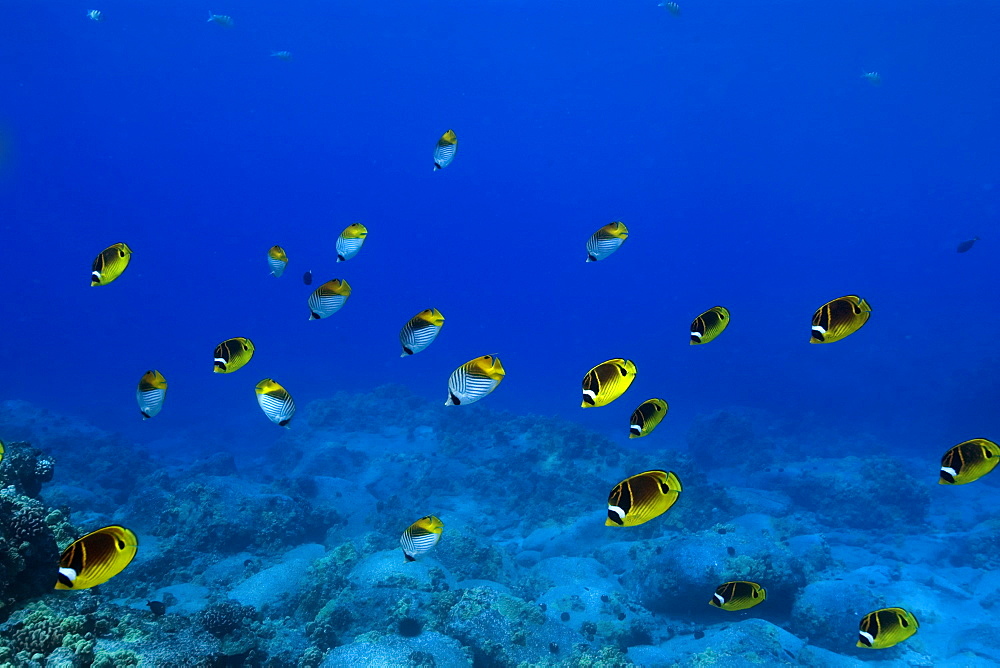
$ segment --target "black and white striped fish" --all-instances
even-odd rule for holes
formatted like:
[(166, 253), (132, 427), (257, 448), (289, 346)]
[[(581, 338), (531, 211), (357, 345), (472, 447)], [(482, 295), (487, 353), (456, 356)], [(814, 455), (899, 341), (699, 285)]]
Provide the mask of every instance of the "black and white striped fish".
[(268, 250), (268, 263), (271, 270), (271, 274), (279, 278), (283, 273), (288, 263), (288, 259), (285, 250), (279, 246), (275, 245)]
[(437, 309), (432, 308), (420, 312), (406, 323), (400, 332), (399, 336), (403, 351), (401, 357), (413, 355), (426, 349), (435, 339), (439, 333), (444, 322), (444, 317)]
[(605, 259), (618, 249), (628, 237), (628, 229), (622, 222), (616, 221), (602, 227), (591, 236), (587, 242), (586, 247), (588, 255), (586, 262), (594, 262)]
[(457, 137), (454, 131), (450, 129), (444, 133), (438, 141), (435, 148), (434, 155), (434, 172), (442, 169), (451, 163), (457, 150)]
[(473, 403), (483, 398), (495, 389), (503, 379), (505, 375), (505, 371), (498, 357), (494, 355), (486, 355), (474, 359), (456, 369), (451, 375), (448, 382), (448, 398), (445, 405), (461, 405)]
[(353, 258), (360, 250), (367, 236), (368, 231), (364, 225), (360, 223), (353, 223), (343, 230), (336, 240), (337, 262), (343, 262)]
[(401, 537), (400, 542), (406, 561), (415, 561), (417, 556), (424, 554), (436, 545), (440, 539), (445, 525), (436, 516), (430, 515), (417, 520), (404, 531)]
[(149, 370), (140, 379), (137, 391), (137, 401), (144, 420), (156, 416), (160, 411), (164, 402), (167, 388), (167, 383), (163, 375), (158, 370)]
[(266, 416), (277, 425), (287, 428), (296, 411), (295, 404), (291, 396), (284, 387), (272, 379), (266, 378), (259, 382), (255, 387), (258, 404)]
[(351, 293), (351, 289), (346, 280), (334, 279), (318, 287), (309, 297), (308, 304), (310, 311), (310, 320), (326, 318), (340, 310), (346, 302)]

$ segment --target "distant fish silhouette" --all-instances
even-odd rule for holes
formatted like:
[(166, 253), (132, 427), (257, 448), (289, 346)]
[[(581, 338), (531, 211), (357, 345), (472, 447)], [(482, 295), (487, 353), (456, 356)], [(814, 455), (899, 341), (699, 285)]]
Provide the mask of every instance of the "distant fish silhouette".
[(867, 80), (871, 84), (876, 86), (881, 85), (882, 81), (880, 74), (876, 71), (872, 71), (861, 74), (861, 78)]
[(305, 272), (303, 276), (303, 280), (304, 284), (309, 285), (313, 284), (312, 283), (312, 274), (311, 270)]
[(975, 244), (975, 242), (979, 240), (979, 236), (971, 239), (963, 241), (957, 245), (956, 250), (959, 253), (964, 253), (970, 250)]
[(160, 616), (164, 615), (166, 610), (166, 606), (163, 602), (159, 601), (148, 601), (146, 605), (148, 606), (152, 613), (156, 616)]

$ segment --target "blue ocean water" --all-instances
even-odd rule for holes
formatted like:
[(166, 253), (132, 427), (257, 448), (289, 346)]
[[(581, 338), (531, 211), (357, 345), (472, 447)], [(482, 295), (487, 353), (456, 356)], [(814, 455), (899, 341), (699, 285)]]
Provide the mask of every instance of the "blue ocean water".
[[(0, 32), (0, 226), (7, 251), (0, 399), (24, 399), (173, 455), (264, 452), (282, 435), (263, 418), (252, 394), (257, 379), (273, 376), (303, 405), (341, 391), (364, 392), (392, 383), (443, 405), (450, 371), (476, 355), (499, 354), (508, 376), (483, 405), (515, 413), (559, 416), (644, 453), (683, 447), (698, 416), (734, 406), (860, 438), (856, 454), (926, 458), (931, 481), (942, 451), (963, 440), (1000, 434), (995, 266), (1000, 229), (999, 61), (995, 56), (1000, 7), (991, 2), (840, 3), (685, 1), (678, 17), (649, 0), (517, 2), (457, 1), (288, 3), (100, 2), (103, 22), (87, 21), (85, 4), (7, 0)], [(858, 293), (873, 306), (865, 329), (832, 345), (808, 345), (810, 317), (824, 301)], [(610, 408), (580, 410), (580, 380), (590, 367), (615, 356), (635, 360), (639, 373), (629, 394)], [(430, 306), (445, 313), (444, 331), (426, 352), (400, 360), (397, 333), (409, 317)], [(344, 310), (323, 321), (308, 321), (307, 296), (318, 284), (335, 277), (349, 280), (354, 291)], [(123, 241), (135, 251), (126, 274), (108, 287), (89, 287), (90, 263), (102, 248)], [(634, 404), (653, 395), (668, 400), (671, 413), (651, 438), (628, 442), (627, 421)], [(171, 386), (162, 415), (141, 422), (134, 401), (135, 384), (152, 367), (164, 373)], [(211, 374), (214, 345), (234, 335), (252, 338), (257, 352), (247, 368), (232, 375)], [(585, 242), (596, 229), (616, 219), (629, 225), (630, 239), (608, 260), (585, 264)], [(692, 318), (716, 304), (728, 307), (733, 323), (706, 347), (687, 344)], [(335, 264), (334, 239), (355, 220), (370, 230), (364, 249), (350, 262)], [(460, 139), (454, 163), (433, 173), (433, 143), (450, 127)], [(277, 243), (289, 253), (288, 271), (278, 280), (268, 274), (265, 251)], [(206, 9), (234, 17), (231, 29), (207, 22)], [(982, 238), (967, 254), (955, 252), (959, 241)], [(269, 54), (280, 49), (293, 53), (288, 63)], [(881, 86), (861, 77), (878, 70)]]

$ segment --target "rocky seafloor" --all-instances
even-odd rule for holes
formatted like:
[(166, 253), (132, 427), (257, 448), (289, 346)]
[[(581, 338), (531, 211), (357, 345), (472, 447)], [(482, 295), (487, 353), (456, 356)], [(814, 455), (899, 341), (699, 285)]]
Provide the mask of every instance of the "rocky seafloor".
[[(684, 449), (635, 451), (561, 420), (499, 413), (480, 405), (444, 410), (394, 386), (366, 394), (340, 395), (308, 405), (265, 457), (239, 463), (227, 452), (181, 463), (151, 454), (120, 437), (20, 401), (0, 403), (0, 434), (8, 448), (0, 469), (0, 666), (437, 666), (992, 666), (1000, 662), (1000, 637), (993, 610), (1000, 598), (1000, 574), (994, 568), (1000, 533), (995, 511), (998, 488), (989, 477), (965, 488), (936, 485), (936, 461), (874, 454), (887, 450), (859, 435), (815, 434), (738, 408), (704, 415), (689, 430)], [(123, 573), (92, 590), (52, 591), (57, 555), (75, 538), (106, 524), (123, 524), (139, 534), (139, 555)], [(668, 513), (636, 528), (605, 528), (607, 494), (615, 482), (655, 467), (677, 472), (685, 488)], [(860, 616), (882, 606), (905, 606), (922, 624), (916, 636), (888, 650), (855, 648)], [(446, 523), (443, 538), (431, 552), (408, 564), (398, 548), (399, 533), (417, 518), (434, 513)], [(745, 612), (724, 611), (707, 605), (716, 586), (727, 580), (756, 580), (768, 590), (767, 601)], [(164, 602), (165, 614), (154, 614), (146, 602)]]

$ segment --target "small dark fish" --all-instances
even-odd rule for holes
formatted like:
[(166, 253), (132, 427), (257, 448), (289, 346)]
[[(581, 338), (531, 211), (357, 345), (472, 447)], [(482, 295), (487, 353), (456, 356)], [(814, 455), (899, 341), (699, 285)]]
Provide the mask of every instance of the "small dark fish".
[(959, 253), (964, 253), (970, 250), (974, 246), (975, 242), (979, 240), (979, 236), (971, 239), (960, 242), (955, 250)]
[(312, 274), (311, 270), (305, 272), (303, 276), (303, 280), (304, 284), (309, 285), (313, 284), (312, 283)]
[(730, 556), (734, 556), (736, 555), (736, 551), (734, 547), (730, 546), (728, 547), (727, 548), (727, 554)]
[(148, 606), (152, 613), (156, 616), (160, 616), (164, 615), (166, 610), (166, 606), (163, 602), (159, 601), (148, 601), (146, 605)]
[(705, 637), (705, 633), (702, 630), (698, 630), (693, 633), (694, 639), (701, 639)]

